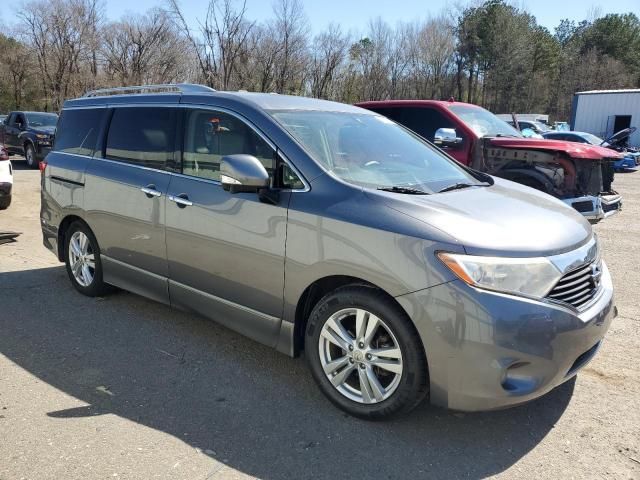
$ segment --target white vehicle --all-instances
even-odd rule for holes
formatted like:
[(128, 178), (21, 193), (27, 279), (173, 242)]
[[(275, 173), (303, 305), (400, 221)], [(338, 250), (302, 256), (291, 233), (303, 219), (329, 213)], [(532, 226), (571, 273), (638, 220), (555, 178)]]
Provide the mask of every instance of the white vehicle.
[(13, 174), (12, 167), (7, 150), (0, 144), (0, 211), (8, 208), (11, 202), (12, 189), (13, 183)]

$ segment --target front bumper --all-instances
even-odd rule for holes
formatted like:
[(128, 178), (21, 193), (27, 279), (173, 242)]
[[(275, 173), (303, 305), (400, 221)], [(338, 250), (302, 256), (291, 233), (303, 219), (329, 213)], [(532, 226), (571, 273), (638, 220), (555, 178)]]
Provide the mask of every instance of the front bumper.
[(44, 160), (51, 150), (51, 143), (47, 143), (46, 145), (40, 143), (36, 143), (36, 158), (39, 162), (40, 161)]
[(592, 222), (596, 222), (616, 214), (622, 209), (622, 197), (618, 194), (603, 194), (598, 196), (590, 195), (579, 197), (562, 199), (563, 202), (572, 207)]
[(618, 171), (631, 170), (636, 170), (638, 165), (637, 159), (640, 157), (627, 156), (618, 160), (613, 163), (614, 170)]
[(475, 289), (458, 280), (396, 298), (412, 319), (424, 344), (429, 366), (431, 403), (449, 408), (466, 411), (489, 410), (516, 405), (539, 397), (572, 377), (595, 355), (612, 320), (616, 314), (611, 278), (604, 262), (599, 298), (589, 308), (582, 312), (549, 303)]

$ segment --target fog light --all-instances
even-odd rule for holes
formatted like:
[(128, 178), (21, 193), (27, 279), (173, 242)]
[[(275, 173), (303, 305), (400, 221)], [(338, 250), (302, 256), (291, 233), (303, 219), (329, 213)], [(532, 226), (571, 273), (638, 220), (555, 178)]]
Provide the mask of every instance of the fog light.
[(534, 377), (528, 374), (526, 367), (531, 364), (528, 362), (515, 362), (505, 369), (503, 378), (501, 385), (504, 390), (514, 395), (525, 395), (535, 390), (538, 384), (538, 380)]

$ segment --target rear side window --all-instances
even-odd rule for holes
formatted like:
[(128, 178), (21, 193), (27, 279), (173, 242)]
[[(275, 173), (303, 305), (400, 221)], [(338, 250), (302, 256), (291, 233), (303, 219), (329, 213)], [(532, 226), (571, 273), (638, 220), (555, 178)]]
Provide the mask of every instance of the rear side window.
[(174, 154), (176, 123), (176, 109), (157, 107), (123, 107), (114, 109), (108, 133), (105, 158), (155, 169), (166, 169), (168, 164), (172, 164)]
[[(430, 141), (434, 141), (435, 132), (441, 128), (455, 128), (455, 126), (446, 116), (436, 109), (430, 108), (405, 108), (400, 122), (410, 129), (417, 133), (424, 138)], [(456, 132), (460, 137), (461, 132)]]
[(403, 108), (379, 107), (371, 108), (371, 110), (397, 122), (402, 124), (402, 114), (405, 109)]
[(80, 109), (76, 110), (64, 110), (57, 124), (54, 150), (60, 152), (91, 156), (95, 148), (99, 129), (101, 125), (102, 119), (106, 111), (105, 109)]

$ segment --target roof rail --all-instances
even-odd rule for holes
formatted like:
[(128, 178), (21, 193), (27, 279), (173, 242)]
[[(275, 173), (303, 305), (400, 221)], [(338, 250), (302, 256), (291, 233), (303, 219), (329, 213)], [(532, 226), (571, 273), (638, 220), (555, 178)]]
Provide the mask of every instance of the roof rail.
[(214, 89), (203, 85), (183, 83), (178, 84), (162, 84), (152, 85), (132, 86), (108, 88), (93, 90), (86, 92), (82, 97), (92, 97), (116, 95), (143, 94), (160, 93), (177, 93), (181, 94), (196, 93), (208, 93), (215, 92)]

